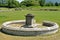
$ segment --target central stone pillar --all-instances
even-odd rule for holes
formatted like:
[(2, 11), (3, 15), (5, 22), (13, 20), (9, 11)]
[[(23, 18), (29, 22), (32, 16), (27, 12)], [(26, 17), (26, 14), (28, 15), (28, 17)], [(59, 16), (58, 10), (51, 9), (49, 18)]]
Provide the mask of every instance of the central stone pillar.
[(27, 28), (34, 28), (32, 27), (33, 21), (34, 16), (31, 14), (27, 14), (26, 17), (26, 21), (24, 27)]
[(32, 25), (33, 19), (34, 16), (31, 14), (27, 14), (26, 17), (26, 24), (24, 25)]

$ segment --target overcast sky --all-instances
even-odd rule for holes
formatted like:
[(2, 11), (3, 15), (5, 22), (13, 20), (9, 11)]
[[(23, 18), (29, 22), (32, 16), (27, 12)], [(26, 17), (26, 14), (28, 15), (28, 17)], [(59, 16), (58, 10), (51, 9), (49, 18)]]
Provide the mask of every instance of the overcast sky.
[(60, 3), (60, 0), (46, 0), (46, 2), (50, 2), (55, 3), (56, 2)]
[[(50, 2), (55, 3), (56, 2), (60, 3), (60, 0), (46, 0), (46, 2)], [(24, 0), (16, 0), (20, 2)]]
[(16, 0), (20, 2), (24, 0)]

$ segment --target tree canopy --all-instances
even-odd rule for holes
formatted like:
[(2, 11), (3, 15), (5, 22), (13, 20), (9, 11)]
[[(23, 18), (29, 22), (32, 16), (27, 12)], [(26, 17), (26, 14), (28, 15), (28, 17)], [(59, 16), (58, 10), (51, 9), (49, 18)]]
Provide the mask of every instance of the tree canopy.
[(3, 0), (5, 1), (1, 0), (0, 3), (0, 7), (4, 7), (13, 8), (24, 6), (22, 7), (27, 6), (25, 7), (35, 6), (59, 6), (60, 4), (60, 3), (57, 3), (57, 1), (54, 5), (52, 2), (46, 3), (45, 0), (25, 0), (20, 3), (18, 1), (14, 0)]

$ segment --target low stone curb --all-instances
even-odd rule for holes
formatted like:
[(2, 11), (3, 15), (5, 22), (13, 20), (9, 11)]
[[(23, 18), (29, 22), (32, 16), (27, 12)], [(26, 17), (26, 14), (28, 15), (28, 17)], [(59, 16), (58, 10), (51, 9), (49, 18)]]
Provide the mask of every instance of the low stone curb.
[[(9, 25), (11, 23), (19, 23), (17, 22), (21, 23), (26, 21), (24, 20), (15, 20), (17, 21), (12, 21), (6, 22), (2, 24), (2, 31), (3, 31), (9, 34), (18, 35), (43, 35), (48, 34), (52, 34), (57, 32), (59, 27), (57, 23), (54, 23), (54, 26), (41, 28), (36, 28), (38, 27), (34, 28), (26, 28), (20, 27), (22, 28), (18, 27), (6, 26)], [(50, 23), (50, 22), (49, 21), (49, 23)]]

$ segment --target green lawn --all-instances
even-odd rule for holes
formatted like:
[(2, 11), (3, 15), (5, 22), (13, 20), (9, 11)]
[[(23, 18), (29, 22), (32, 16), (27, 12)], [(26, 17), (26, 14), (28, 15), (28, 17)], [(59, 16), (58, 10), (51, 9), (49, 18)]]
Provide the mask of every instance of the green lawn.
[[(37, 21), (37, 23), (41, 23), (42, 21), (44, 21), (44, 20), (49, 20), (49, 21), (52, 21), (58, 23), (60, 25), (60, 12), (59, 11), (29, 11), (29, 10), (23, 10), (23, 11), (10, 11), (10, 12), (8, 11), (6, 12), (4, 11), (4, 12), (0, 12), (0, 26), (3, 23), (7, 21), (12, 21), (12, 20), (22, 20), (25, 19), (25, 16), (27, 13), (30, 13), (32, 14), (35, 15), (35, 18), (34, 18)], [(40, 35), (40, 36), (11, 36), (11, 35), (8, 35), (0, 32), (0, 40), (60, 40), (60, 30), (56, 34), (53, 34), (53, 35)], [(60, 28), (59, 28), (60, 29)]]

